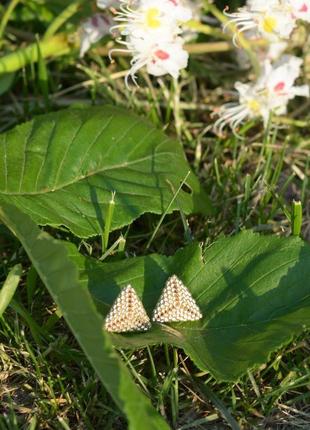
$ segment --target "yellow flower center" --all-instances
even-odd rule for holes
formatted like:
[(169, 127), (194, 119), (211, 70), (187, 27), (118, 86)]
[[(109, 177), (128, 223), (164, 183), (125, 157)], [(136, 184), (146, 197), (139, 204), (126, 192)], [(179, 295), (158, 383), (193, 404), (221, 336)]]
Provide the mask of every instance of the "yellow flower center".
[(149, 28), (156, 29), (160, 27), (160, 20), (158, 19), (160, 15), (160, 10), (154, 7), (155, 8), (149, 8), (146, 13), (146, 23)]
[(254, 114), (255, 112), (255, 114), (260, 112), (260, 103), (253, 99), (247, 102), (248, 107)]
[(274, 17), (270, 16), (265, 16), (264, 20), (263, 21), (263, 30), (268, 33), (273, 33), (276, 28), (277, 24), (277, 20)]

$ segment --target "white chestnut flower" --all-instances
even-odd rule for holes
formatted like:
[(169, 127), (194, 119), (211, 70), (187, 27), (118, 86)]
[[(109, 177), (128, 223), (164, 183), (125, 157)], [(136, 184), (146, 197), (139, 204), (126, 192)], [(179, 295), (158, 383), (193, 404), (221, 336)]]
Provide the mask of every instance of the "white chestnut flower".
[(113, 24), (113, 20), (111, 17), (100, 14), (95, 14), (84, 22), (81, 27), (81, 32), (80, 57), (83, 57), (89, 49), (91, 45), (99, 41), (101, 38), (110, 33), (110, 29)]
[(183, 30), (181, 25), (192, 18), (192, 9), (182, 0), (134, 0), (133, 3), (127, 0), (121, 0), (121, 5), (116, 15), (115, 20), (118, 24), (111, 28), (113, 30), (117, 29), (122, 36), (118, 41), (125, 48), (112, 50), (111, 53), (118, 51), (127, 51), (132, 57), (131, 66), (126, 79), (127, 84), (130, 76), (136, 84), (136, 72), (140, 69), (145, 66), (149, 74), (156, 76), (161, 76), (169, 73), (175, 79), (178, 77), (180, 70), (187, 66), (188, 58), (188, 53), (183, 49), (184, 39), (181, 37)]
[(121, 0), (121, 5), (120, 9), (117, 13), (115, 20), (120, 23), (117, 27), (123, 35), (127, 36), (140, 37), (147, 36), (160, 37), (160, 39), (170, 39), (183, 31), (178, 25), (191, 19), (192, 15), (191, 9), (183, 6), (180, 0), (142, 0), (138, 3), (134, 3), (134, 7), (128, 0)]
[(297, 96), (309, 97), (309, 86), (305, 85), (299, 86), (294, 85), (295, 80), (299, 77), (302, 63), (302, 59), (292, 56), (284, 56), (278, 63), (272, 66), (270, 61), (266, 60), (264, 64), (262, 75), (257, 82), (244, 84), (238, 81), (235, 85), (239, 99), (237, 103), (228, 103), (222, 106), (218, 111), (219, 118), (214, 125), (214, 129), (217, 134), (222, 134), (224, 127), (228, 125), (236, 135), (237, 127), (246, 120), (261, 117), (266, 128), (271, 114), (281, 115), (287, 113), (287, 106), (289, 101)]
[(296, 25), (296, 18), (292, 12), (292, 8), (290, 2), (287, 0), (249, 0), (245, 6), (238, 9), (237, 12), (231, 13), (224, 12), (229, 17), (229, 21), (225, 28), (233, 24), (236, 28), (237, 32), (234, 36), (234, 42), (237, 43), (238, 34), (243, 33), (249, 30), (254, 30), (257, 34), (258, 37), (262, 37), (268, 40), (275, 42), (281, 39), (288, 39)]
[[(300, 76), (303, 59), (294, 56), (286, 55), (273, 65), (268, 61), (265, 62), (262, 78), (258, 81), (258, 85), (265, 89), (265, 99), (267, 102), (269, 110), (278, 115), (285, 114), (287, 111), (288, 102), (298, 96), (309, 97), (309, 85), (294, 86), (296, 79)], [(265, 124), (267, 124), (268, 119), (266, 116), (264, 119)]]
[(178, 78), (180, 70), (187, 67), (188, 59), (188, 53), (183, 48), (183, 40), (180, 38), (176, 38), (171, 41), (157, 42), (150, 38), (130, 38), (126, 45), (132, 54), (131, 66), (126, 79), (127, 84), (130, 76), (136, 84), (136, 72), (140, 69), (145, 66), (148, 73), (158, 77), (169, 73), (174, 79)]

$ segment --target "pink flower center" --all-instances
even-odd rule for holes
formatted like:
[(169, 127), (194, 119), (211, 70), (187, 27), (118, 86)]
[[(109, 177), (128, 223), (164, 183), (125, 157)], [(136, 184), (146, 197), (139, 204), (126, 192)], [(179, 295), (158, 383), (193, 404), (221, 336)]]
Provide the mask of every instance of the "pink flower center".
[(162, 50), (159, 49), (154, 53), (157, 58), (161, 60), (165, 60), (169, 59), (170, 55), (166, 52)]
[(276, 92), (281, 92), (285, 87), (285, 82), (279, 82), (279, 83), (275, 85), (274, 90)]
[(299, 12), (306, 13), (308, 12), (308, 7), (306, 3), (305, 2), (299, 10)]

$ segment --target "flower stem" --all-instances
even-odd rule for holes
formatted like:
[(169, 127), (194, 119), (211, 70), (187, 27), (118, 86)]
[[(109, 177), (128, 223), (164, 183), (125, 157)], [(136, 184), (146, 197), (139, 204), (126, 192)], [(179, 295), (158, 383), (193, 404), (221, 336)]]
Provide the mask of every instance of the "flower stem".
[[(38, 61), (39, 57), (38, 51), (38, 47), (37, 42), (29, 45), (25, 48), (21, 48), (16, 51), (1, 58), (0, 59), (0, 73), (10, 73), (21, 69), (27, 65)], [(71, 51), (72, 47), (75, 47), (75, 43), (72, 43), (69, 35), (62, 33), (42, 41), (39, 43), (40, 47), (40, 51), (43, 58), (51, 57), (55, 57), (67, 54)]]
[(187, 29), (189, 29), (196, 32), (208, 35), (222, 39), (227, 39), (230, 37), (224, 33), (224, 32), (217, 28), (207, 25), (195, 20), (191, 20), (182, 25)]

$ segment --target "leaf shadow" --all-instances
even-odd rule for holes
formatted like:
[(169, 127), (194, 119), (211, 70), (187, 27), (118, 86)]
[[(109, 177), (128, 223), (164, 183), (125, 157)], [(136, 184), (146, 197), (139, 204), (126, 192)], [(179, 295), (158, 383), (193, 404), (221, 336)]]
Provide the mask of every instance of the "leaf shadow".
[(103, 233), (105, 223), (103, 217), (102, 212), (98, 198), (97, 191), (96, 187), (89, 183), (90, 194), (90, 198), (95, 212), (97, 221), (100, 229), (100, 232)]
[(103, 274), (101, 266), (91, 258), (85, 258), (84, 263), (84, 272), (88, 288), (90, 292), (98, 310), (104, 317), (108, 312), (112, 304), (116, 299), (119, 294), (121, 289), (111, 272), (111, 276), (103, 278), (104, 274)]
[[(124, 210), (134, 219), (143, 213), (139, 207), (140, 195), (137, 195), (137, 203), (133, 203), (134, 191), (129, 190), (121, 191), (117, 187), (117, 181), (120, 181), (121, 185), (127, 182), (125, 179), (117, 178), (113, 181), (106, 176), (101, 181), (103, 181), (104, 188), (97, 185), (94, 182), (97, 178), (87, 178), (89, 189), (91, 203), (93, 207), (96, 219), (100, 230), (104, 231), (104, 208), (108, 206), (108, 202), (100, 203), (100, 193), (98, 197), (98, 190), (105, 193), (110, 193), (115, 192), (115, 203), (114, 220), (118, 215), (117, 211), (121, 208)], [(150, 157), (150, 166), (148, 166), (147, 175), (150, 175), (155, 179), (151, 186), (153, 195), (152, 199), (159, 198), (159, 208), (158, 213), (163, 213), (166, 209), (164, 201), (164, 194), (160, 182), (160, 175), (164, 173), (159, 171), (156, 166), (156, 155), (155, 150), (153, 147)], [(136, 183), (131, 183), (133, 190)], [(170, 188), (166, 185), (167, 189), (171, 192)], [(124, 165), (125, 170), (129, 168)], [(143, 184), (145, 188), (148, 185)], [(113, 224), (113, 218), (112, 220), (112, 226)]]
[(110, 263), (97, 264), (90, 258), (85, 258), (85, 273), (87, 277), (87, 285), (93, 297), (100, 306), (100, 310), (105, 314), (114, 302), (123, 287), (129, 284), (135, 289), (149, 315), (155, 306), (159, 298), (168, 275), (166, 268), (161, 266), (152, 255), (140, 259), (136, 257), (135, 261), (125, 260), (116, 264)]
[[(267, 289), (262, 287), (263, 279), (259, 279), (254, 286), (245, 281), (247, 273), (255, 269), (258, 264), (262, 264), (271, 252), (266, 252), (256, 257), (237, 276), (230, 270), (223, 267), (222, 271), (226, 284), (231, 287), (225, 290), (209, 306), (216, 306), (216, 311), (205, 326), (204, 339), (204, 346), (207, 350), (208, 358), (204, 359), (206, 367), (217, 368), (216, 372), (227, 378), (236, 378), (250, 368), (267, 360), (269, 353), (291, 339), (293, 335), (303, 327), (306, 307), (310, 307), (309, 247), (305, 244), (301, 249), (294, 265), (290, 266), (286, 274), (281, 277), (276, 285), (274, 280), (270, 286), (270, 290), (263, 292)], [(275, 268), (271, 274), (275, 275), (277, 268)]]
[(142, 297), (143, 302), (149, 315), (151, 315), (158, 301), (163, 289), (168, 276), (167, 269), (160, 266), (159, 264), (152, 255), (151, 255), (144, 258), (144, 285)]

